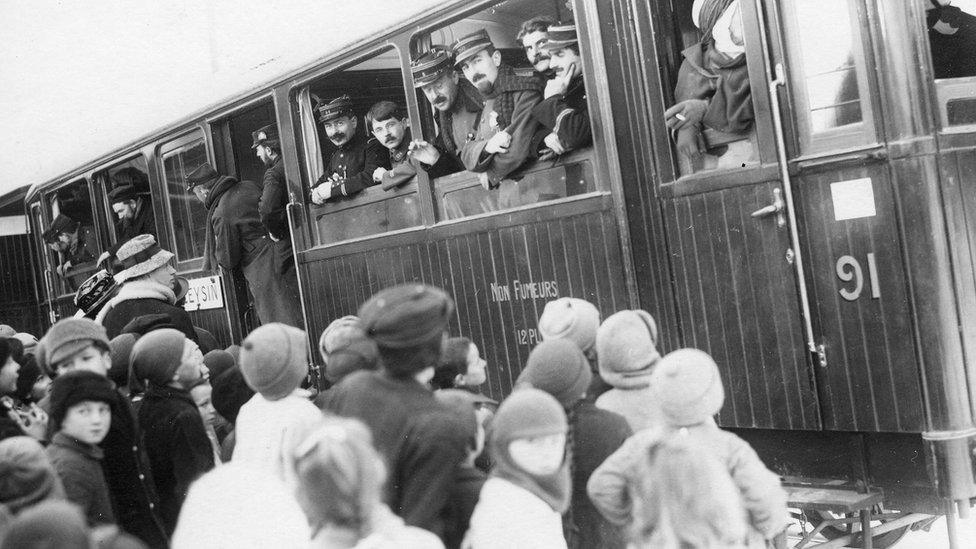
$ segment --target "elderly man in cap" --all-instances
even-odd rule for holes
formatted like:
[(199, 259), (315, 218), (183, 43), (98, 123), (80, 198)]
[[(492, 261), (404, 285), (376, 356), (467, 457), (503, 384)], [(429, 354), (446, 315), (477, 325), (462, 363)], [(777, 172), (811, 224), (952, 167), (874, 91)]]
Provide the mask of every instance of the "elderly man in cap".
[(460, 149), (468, 140), (473, 139), (484, 103), (477, 89), (465, 79), (461, 79), (454, 68), (453, 59), (448, 47), (438, 45), (411, 62), (411, 68), (415, 88), (420, 88), (437, 114), (437, 137), (432, 143), (419, 138), (409, 144), (410, 155), (419, 162), (432, 178), (456, 172), (464, 169), (460, 159)]
[(72, 275), (72, 270), (84, 264), (91, 263), (93, 267), (98, 254), (96, 247), (97, 240), (90, 226), (84, 226), (64, 214), (60, 214), (53, 221), (50, 228), (42, 234), (42, 238), (51, 250), (61, 255), (63, 259), (57, 270), (58, 274), (66, 278)]
[(283, 273), (294, 269), (294, 262), (289, 224), (287, 216), (288, 190), (281, 154), (279, 135), (275, 125), (267, 125), (252, 133), (253, 142), (252, 147), (258, 157), (266, 167), (258, 209), (261, 222), (265, 227), (269, 236), (275, 243), (279, 270)]
[(174, 254), (159, 247), (153, 235), (140, 235), (122, 244), (116, 254), (123, 270), (115, 274), (115, 280), (120, 286), (117, 294), (107, 302), (95, 317), (96, 321), (104, 326), (110, 339), (119, 335), (127, 324), (137, 317), (149, 314), (166, 314), (171, 317), (175, 326), (193, 341), (197, 341), (197, 336), (188, 313), (182, 308), (175, 305), (176, 299), (174, 288), (175, 270), (171, 263)]
[(588, 112), (588, 106), (582, 72), (583, 63), (579, 50), (578, 39), (575, 24), (550, 26), (548, 30), (548, 41), (543, 47), (550, 53), (549, 66), (555, 75), (546, 84), (544, 100), (533, 108), (533, 117), (544, 127), (550, 131), (544, 138), (545, 149), (544, 154), (559, 155), (592, 144), (592, 136)]
[(187, 185), (204, 204), (207, 210), (204, 262), (204, 270), (214, 270), (219, 266), (230, 272), (240, 268), (253, 296), (255, 308), (262, 323), (280, 322), (299, 327), (303, 325), (300, 314), (297, 277), (294, 268), (282, 273), (280, 259), (274, 243), (267, 233), (267, 228), (262, 222), (258, 210), (261, 191), (253, 181), (240, 181), (230, 176), (221, 176), (206, 162), (187, 175)]
[(444, 333), (454, 316), (454, 301), (442, 290), (417, 283), (411, 283), (388, 288), (377, 293), (361, 307), (358, 314), (365, 332), (377, 345), (381, 363), (381, 371), (360, 371), (350, 374), (331, 390), (333, 394), (326, 406), (336, 414), (359, 418), (371, 428), (377, 448), (384, 457), (390, 472), (386, 488), (386, 502), (410, 525), (423, 528), (443, 536), (442, 512), (458, 465), (465, 459), (468, 435), (462, 419), (436, 400), (426, 384), (431, 378), (439, 358)]
[(510, 180), (510, 176), (525, 164), (532, 156), (532, 140), (539, 123), (531, 116), (531, 109), (542, 100), (543, 82), (537, 77), (524, 77), (516, 75), (513, 68), (502, 63), (501, 53), (495, 48), (487, 32), (483, 29), (457, 40), (453, 46), (456, 65), (467, 79), (478, 89), (485, 101), (474, 138), (466, 143), (461, 149), (461, 159), (466, 169), (481, 174), (482, 185), (489, 189), (499, 187), (503, 180)]
[(390, 169), (389, 159), (380, 143), (374, 138), (365, 136), (363, 132), (358, 131), (358, 124), (351, 99), (344, 95), (318, 107), (319, 115), (328, 137), (335, 147), (325, 171), (316, 183), (316, 187), (312, 191), (312, 201), (317, 204), (352, 196), (370, 186), (375, 185), (374, 175), (379, 167)]
[(112, 175), (111, 180), (113, 187), (108, 196), (113, 210), (118, 218), (116, 226), (117, 244), (111, 251), (115, 252), (121, 244), (140, 234), (156, 235), (154, 214), (149, 196), (150, 191), (148, 179), (145, 173), (133, 167), (126, 167)]

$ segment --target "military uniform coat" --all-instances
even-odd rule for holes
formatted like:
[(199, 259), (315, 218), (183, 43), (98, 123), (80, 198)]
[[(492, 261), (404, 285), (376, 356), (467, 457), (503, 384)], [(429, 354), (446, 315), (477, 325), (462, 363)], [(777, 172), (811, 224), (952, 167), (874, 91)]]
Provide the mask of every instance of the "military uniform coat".
[(387, 149), (388, 163), (390, 166), (384, 174), (380, 183), (384, 190), (390, 190), (406, 184), (413, 180), (417, 172), (419, 163), (412, 159), (408, 154), (409, 144), (411, 140), (411, 134), (409, 129), (407, 129), (400, 143), (393, 149)]
[(263, 186), (258, 207), (261, 221), (268, 233), (278, 240), (274, 244), (278, 258), (279, 271), (283, 273), (294, 269), (294, 263), (289, 224), (287, 216), (288, 192), (283, 163), (280, 156), (266, 169), (263, 180)]
[(374, 137), (367, 138), (357, 131), (351, 139), (333, 152), (325, 172), (319, 179), (317, 185), (325, 182), (335, 174), (339, 176), (338, 180), (331, 183), (331, 192), (329, 200), (335, 200), (354, 195), (368, 187), (374, 185), (373, 172), (379, 167), (390, 168), (389, 159), (386, 149)]
[(460, 158), (460, 149), (469, 141), (474, 139), (482, 111), (484, 106), (484, 102), (476, 88), (464, 78), (458, 81), (457, 93), (450, 109), (446, 112), (437, 111), (438, 121), (438, 132), (434, 145), (442, 153), (436, 164), (432, 166), (422, 165), (427, 172), (433, 178), (463, 170), (464, 166)]
[(151, 200), (149, 196), (142, 196), (137, 210), (133, 219), (127, 219), (123, 220), (119, 223), (117, 232), (118, 238), (116, 243), (111, 250), (113, 255), (122, 244), (135, 237), (142, 234), (148, 234), (156, 236), (154, 216)]
[(568, 151), (586, 147), (592, 143), (592, 138), (585, 87), (582, 75), (577, 75), (569, 84), (566, 95), (558, 95), (545, 99), (534, 107), (532, 112), (533, 116), (540, 124), (551, 132), (555, 133), (563, 147)]
[(281, 322), (294, 326), (302, 326), (300, 307), (295, 269), (291, 269), (282, 274), (280, 266), (281, 258), (275, 244), (266, 234), (266, 229), (258, 210), (262, 192), (253, 181), (240, 181), (224, 175), (215, 185), (207, 202), (210, 231), (214, 239), (214, 255), (216, 263), (229, 272), (241, 268), (254, 299), (255, 307), (262, 323)]

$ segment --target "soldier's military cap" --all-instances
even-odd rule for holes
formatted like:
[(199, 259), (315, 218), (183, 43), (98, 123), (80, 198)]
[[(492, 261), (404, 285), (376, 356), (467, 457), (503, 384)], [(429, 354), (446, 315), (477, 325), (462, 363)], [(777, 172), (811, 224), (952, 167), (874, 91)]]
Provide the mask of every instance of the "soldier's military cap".
[(450, 50), (447, 46), (439, 45), (435, 45), (430, 50), (411, 62), (411, 71), (413, 76), (415, 88), (419, 88), (436, 81), (445, 73), (454, 71), (454, 65)]
[(211, 182), (217, 179), (219, 175), (209, 163), (205, 163), (186, 175), (186, 182), (188, 190), (192, 189), (197, 186), (209, 184)]
[(441, 289), (420, 283), (407, 283), (387, 288), (374, 295), (361, 306), (358, 313), (367, 336), (375, 341), (380, 347), (393, 348), (404, 348), (413, 347), (441, 337), (454, 313), (455, 307), (453, 299)]
[(325, 123), (343, 116), (355, 117), (352, 99), (347, 95), (343, 95), (328, 102), (320, 104), (317, 108), (319, 113), (319, 119), (321, 123)]
[(452, 46), (452, 51), (454, 55), (454, 64), (458, 65), (470, 58), (485, 48), (494, 47), (491, 39), (486, 29), (481, 29), (473, 33), (464, 36), (458, 39)]
[(63, 214), (59, 214), (54, 220), (49, 229), (43, 232), (42, 237), (46, 243), (50, 243), (56, 241), (58, 237), (61, 233), (72, 233), (78, 227), (78, 223), (73, 220), (69, 217)]
[(542, 48), (549, 51), (561, 49), (578, 42), (577, 29), (575, 24), (560, 24), (550, 26), (547, 31), (548, 39), (547, 43), (542, 46)]
[(277, 145), (279, 139), (279, 135), (276, 126), (272, 124), (260, 128), (252, 133), (252, 137), (253, 143), (251, 149), (255, 149), (259, 146), (264, 144), (266, 141), (270, 141)]
[(132, 167), (128, 167), (120, 170), (111, 176), (111, 180), (113, 188), (108, 194), (111, 203), (134, 199), (139, 196), (149, 194), (150, 191), (148, 178), (144, 172)]

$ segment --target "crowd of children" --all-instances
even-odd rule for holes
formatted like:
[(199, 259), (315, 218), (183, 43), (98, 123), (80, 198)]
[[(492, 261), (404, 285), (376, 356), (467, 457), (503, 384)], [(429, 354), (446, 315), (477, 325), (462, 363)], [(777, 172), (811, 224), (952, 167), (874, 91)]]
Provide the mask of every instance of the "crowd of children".
[(471, 339), (445, 335), (455, 316), (454, 301), (445, 291), (421, 284), (405, 284), (378, 291), (355, 315), (337, 319), (322, 332), (319, 344), (328, 390), (302, 388), (309, 366), (306, 332), (284, 324), (268, 323), (251, 332), (239, 346), (204, 353), (186, 333), (159, 321), (109, 339), (103, 326), (86, 318), (61, 319), (39, 340), (0, 325), (0, 386), (5, 412), (0, 419), (0, 547), (97, 547), (538, 548), (763, 548), (789, 525), (786, 498), (778, 476), (768, 470), (747, 442), (715, 424), (725, 396), (718, 365), (701, 350), (682, 349), (660, 356), (657, 325), (646, 311), (619, 311), (601, 322), (597, 307), (579, 298), (559, 298), (547, 304), (538, 322), (544, 340), (531, 351), (509, 395), (499, 403), (478, 390), (492, 371)]

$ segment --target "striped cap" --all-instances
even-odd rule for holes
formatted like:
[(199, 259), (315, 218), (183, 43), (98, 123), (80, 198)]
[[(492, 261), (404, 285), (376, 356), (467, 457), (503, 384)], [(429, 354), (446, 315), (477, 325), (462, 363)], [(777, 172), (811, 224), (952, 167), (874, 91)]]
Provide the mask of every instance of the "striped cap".
[(354, 117), (353, 104), (352, 99), (347, 95), (343, 95), (326, 103), (321, 104), (317, 107), (319, 114), (319, 119), (322, 124), (340, 117), (345, 116)]
[(465, 61), (484, 49), (493, 46), (491, 39), (486, 29), (481, 29), (475, 32), (459, 38), (452, 46), (452, 50), (455, 58), (454, 61), (455, 66)]
[(443, 45), (435, 45), (430, 50), (411, 62), (411, 71), (413, 76), (415, 88), (419, 88), (436, 81), (443, 74), (448, 71), (453, 71), (454, 66), (450, 48)]
[(548, 39), (547, 43), (543, 45), (543, 49), (550, 51), (564, 48), (570, 45), (578, 42), (577, 30), (575, 24), (561, 24), (548, 27)]

